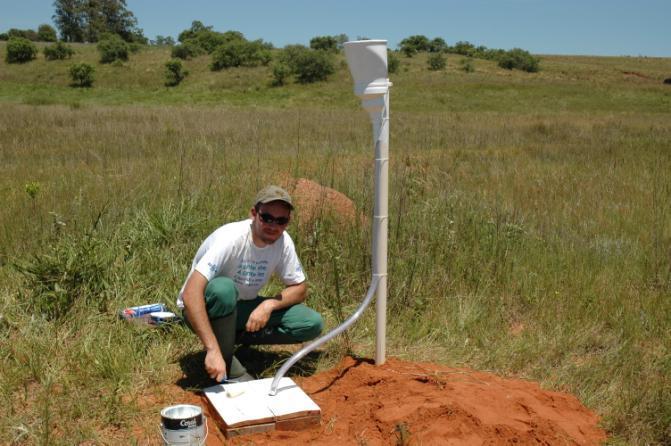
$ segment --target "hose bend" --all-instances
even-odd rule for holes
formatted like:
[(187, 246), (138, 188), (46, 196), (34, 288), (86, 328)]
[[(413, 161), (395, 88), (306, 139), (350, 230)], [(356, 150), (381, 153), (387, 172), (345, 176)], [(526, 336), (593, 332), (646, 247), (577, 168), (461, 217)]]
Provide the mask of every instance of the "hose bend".
[(345, 321), (340, 325), (325, 335), (312, 342), (290, 357), (283, 365), (275, 375), (271, 385), (269, 395), (274, 397), (277, 393), (277, 388), (280, 380), (295, 363), (307, 354), (323, 344), (329, 341), (349, 328), (362, 314), (368, 306), (374, 295), (381, 278), (381, 275), (374, 274), (370, 285), (366, 295), (363, 301), (354, 313)]

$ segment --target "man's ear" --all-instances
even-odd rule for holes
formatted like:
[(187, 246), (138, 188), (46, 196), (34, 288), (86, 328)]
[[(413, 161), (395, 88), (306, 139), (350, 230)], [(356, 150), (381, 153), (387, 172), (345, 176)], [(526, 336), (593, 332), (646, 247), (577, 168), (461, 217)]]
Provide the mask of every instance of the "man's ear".
[(251, 218), (255, 218), (257, 214), (257, 212), (255, 208), (256, 207), (252, 207), (250, 210), (250, 216)]

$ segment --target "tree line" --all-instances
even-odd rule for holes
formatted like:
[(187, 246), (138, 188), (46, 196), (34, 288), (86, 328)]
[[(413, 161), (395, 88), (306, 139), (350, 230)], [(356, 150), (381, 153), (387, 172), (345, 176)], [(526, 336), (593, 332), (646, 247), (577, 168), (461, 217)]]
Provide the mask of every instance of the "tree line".
[[(274, 86), (282, 86), (291, 78), (300, 84), (326, 80), (336, 69), (335, 56), (349, 39), (346, 34), (319, 36), (311, 38), (309, 45), (289, 45), (276, 52), (272, 44), (261, 39), (249, 40), (240, 32), (231, 30), (223, 32), (217, 31), (199, 21), (193, 21), (191, 27), (180, 32), (176, 42), (172, 37), (158, 36), (151, 42), (144, 36), (133, 13), (127, 7), (126, 0), (55, 0), (53, 19), (60, 34), (60, 42), (54, 28), (46, 24), (40, 25), (37, 30), (10, 29), (7, 33), (0, 33), (0, 40), (8, 40), (6, 59), (7, 63), (25, 63), (36, 58), (38, 51), (33, 42), (38, 41), (55, 43), (43, 48), (46, 60), (60, 60), (70, 58), (76, 51), (66, 43), (96, 43), (100, 54), (100, 63), (122, 63), (128, 60), (129, 54), (140, 50), (146, 44), (170, 46), (172, 59), (165, 64), (166, 86), (176, 86), (188, 75), (181, 61), (208, 54), (211, 58), (210, 69), (214, 71), (237, 67), (271, 66)], [(519, 48), (508, 51), (478, 46), (462, 41), (450, 46), (440, 37), (430, 39), (423, 35), (414, 35), (401, 40), (397, 52), (409, 58), (421, 52), (430, 53), (427, 61), (429, 70), (443, 70), (446, 65), (445, 53), (461, 54), (467, 58), (461, 61), (463, 71), (474, 72), (473, 58), (496, 60), (501, 67), (509, 69), (515, 68), (533, 72), (539, 70), (539, 59)], [(401, 63), (396, 51), (388, 51), (388, 66), (390, 74), (396, 72)], [(79, 66), (87, 79), (75, 82), (82, 86), (91, 86), (94, 68)]]

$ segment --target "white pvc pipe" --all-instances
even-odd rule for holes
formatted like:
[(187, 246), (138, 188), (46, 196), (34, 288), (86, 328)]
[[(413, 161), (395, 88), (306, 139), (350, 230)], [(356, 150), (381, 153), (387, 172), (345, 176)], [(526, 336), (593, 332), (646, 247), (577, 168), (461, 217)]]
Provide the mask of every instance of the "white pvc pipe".
[(373, 136), (375, 151), (375, 197), (373, 223), (373, 255), (372, 262), (373, 276), (380, 278), (376, 298), (376, 341), (375, 362), (377, 366), (385, 363), (386, 341), (387, 275), (388, 209), (388, 202), (389, 126), (388, 92), (383, 95), (363, 100), (362, 105), (368, 111), (373, 127)]
[(376, 341), (375, 362), (377, 366), (385, 363), (386, 340), (387, 288), (388, 231), (388, 178), (389, 156), (389, 95), (388, 90), (382, 99), (383, 105), (382, 110), (369, 112), (373, 125), (375, 148), (375, 202), (373, 236), (373, 276), (381, 278), (377, 288), (376, 303)]

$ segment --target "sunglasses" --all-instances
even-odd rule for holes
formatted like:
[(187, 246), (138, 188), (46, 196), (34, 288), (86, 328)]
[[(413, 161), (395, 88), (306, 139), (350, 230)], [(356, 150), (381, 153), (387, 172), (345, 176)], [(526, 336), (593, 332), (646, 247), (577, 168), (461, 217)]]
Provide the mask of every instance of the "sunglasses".
[(267, 224), (271, 224), (275, 223), (280, 226), (284, 226), (288, 224), (289, 222), (289, 218), (287, 217), (276, 217), (269, 213), (258, 213), (259, 216), (262, 221)]

